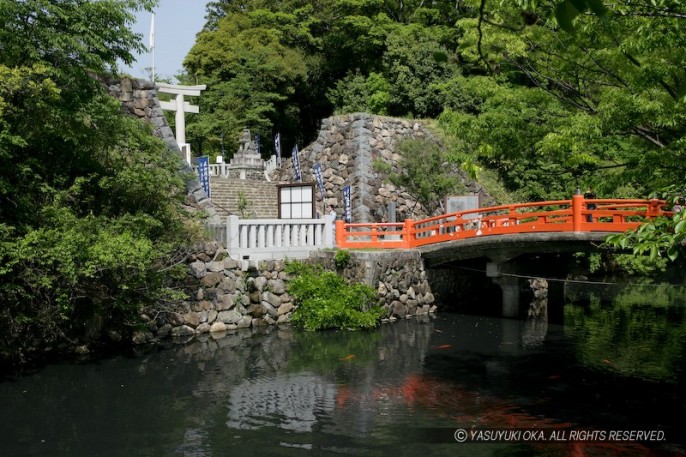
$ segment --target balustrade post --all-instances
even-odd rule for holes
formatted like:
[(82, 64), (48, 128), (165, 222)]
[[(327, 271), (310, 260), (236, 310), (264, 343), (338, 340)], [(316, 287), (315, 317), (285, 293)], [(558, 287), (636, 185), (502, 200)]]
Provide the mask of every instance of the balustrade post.
[(657, 199), (650, 199), (647, 207), (646, 214), (646, 219), (653, 219), (658, 216), (662, 214), (661, 207), (661, 201)]
[(283, 243), (284, 231), (284, 227), (283, 223), (279, 223), (279, 225), (277, 225), (275, 229), (275, 233), (274, 246), (277, 247), (282, 247)]
[(308, 224), (307, 229), (307, 245), (310, 246), (316, 246), (315, 228), (315, 224)]
[(227, 219), (226, 234), (226, 238), (227, 248), (229, 252), (237, 252), (239, 248), (239, 220), (238, 216), (234, 215), (230, 215)]
[(414, 221), (411, 219), (405, 219), (402, 232), (403, 240), (402, 246), (405, 248), (410, 248), (414, 247), (414, 241), (412, 238), (412, 233), (414, 226)]
[(250, 226), (243, 223), (244, 224), (239, 224), (239, 249), (248, 249), (249, 247), (249, 241), (248, 234)]
[(299, 229), (299, 233), (300, 237), (299, 246), (307, 246), (307, 225), (305, 224), (300, 224)]
[(507, 222), (511, 225), (516, 225), (517, 223), (517, 215), (515, 207), (511, 206), (508, 209), (509, 221)]
[(266, 243), (265, 226), (261, 224), (260, 224), (257, 229), (257, 243), (256, 247), (259, 248), (263, 248), (267, 246)]
[(345, 232), (345, 222), (342, 220), (335, 220), (335, 239), (336, 245), (340, 248), (345, 248), (347, 243), (347, 238)]
[(582, 211), (584, 206), (584, 198), (582, 194), (577, 194), (572, 197), (572, 216), (573, 232), (580, 232), (583, 219)]
[(287, 222), (283, 227), (284, 232), (283, 243), (282, 247), (289, 247), (294, 245), (291, 240), (292, 240), (293, 225), (291, 223)]
[(271, 224), (266, 227), (266, 236), (265, 247), (274, 247), (275, 245), (274, 237), (275, 227)]

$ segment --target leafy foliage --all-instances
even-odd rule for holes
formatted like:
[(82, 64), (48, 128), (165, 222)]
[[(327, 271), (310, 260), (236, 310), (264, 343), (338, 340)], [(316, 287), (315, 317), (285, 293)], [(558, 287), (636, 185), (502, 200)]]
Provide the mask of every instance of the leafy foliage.
[(346, 268), (350, 264), (351, 256), (349, 251), (344, 249), (340, 249), (335, 252), (334, 261), (337, 269), (341, 270)]
[[(464, 33), (462, 55), (466, 61), (491, 74), (494, 82), (505, 91), (525, 103), (526, 112), (540, 113), (527, 124), (536, 135), (526, 140), (527, 131), (521, 131), (528, 148), (512, 147), (513, 153), (535, 154), (543, 161), (562, 167), (562, 186), (569, 192), (578, 181), (591, 184), (601, 193), (609, 193), (623, 185), (633, 187), (635, 195), (645, 195), (654, 189), (683, 179), (683, 171), (677, 163), (684, 159), (683, 140), (684, 104), (679, 93), (683, 77), (676, 68), (683, 68), (683, 20), (679, 18), (684, 8), (680, 2), (650, 6), (646, 3), (622, 2), (607, 4), (607, 15), (600, 13), (595, 2), (528, 2), (525, 13), (516, 4), (487, 3), (480, 22), (467, 18), (457, 22)], [(579, 12), (589, 8), (597, 14), (567, 15), (574, 23), (574, 35), (561, 30), (555, 15), (558, 5), (579, 4)], [(484, 102), (474, 113), (470, 126), (502, 113), (503, 117), (496, 127), (507, 126), (503, 119), (515, 120), (498, 105), (487, 106)], [(485, 134), (472, 150), (501, 150), (498, 146), (506, 144), (497, 128), (491, 133), (481, 130)], [(508, 177), (521, 171), (501, 170), (513, 190), (529, 186)], [(532, 184), (547, 188), (546, 178), (533, 176)], [(543, 105), (530, 103), (531, 97), (550, 100)]]
[(207, 25), (184, 62), (188, 82), (208, 84), (209, 89), (201, 97), (201, 114), (188, 122), (189, 138), (196, 141), (206, 137), (204, 148), (216, 149), (221, 132), (227, 138), (235, 138), (242, 127), (249, 127), (264, 138), (265, 151), (269, 151), (274, 133), (281, 132), (283, 150), (290, 150), (293, 143), (303, 144), (314, 138), (321, 119), (332, 114), (362, 111), (388, 115), (434, 116), (443, 109), (437, 85), (457, 72), (457, 61), (448, 57), (457, 45), (458, 32), (452, 25), (462, 9), (447, 1), (421, 2), (354, 1), (340, 0), (313, 3), (294, 0), (234, 2), (223, 0), (208, 3)]
[(362, 76), (359, 72), (354, 73), (350, 73), (344, 78), (336, 82), (335, 87), (329, 90), (327, 96), (334, 106), (337, 113), (367, 112), (380, 115), (388, 114), (388, 108), (391, 98), (389, 91), (390, 85), (383, 75), (373, 72), (367, 77)]
[(174, 254), (187, 240), (188, 223), (180, 205), (185, 192), (178, 158), (169, 155), (164, 144), (152, 136), (148, 127), (121, 113), (121, 107), (91, 75), (115, 67), (118, 59), (130, 63), (133, 51), (143, 49), (138, 36), (127, 29), (133, 20), (132, 10), (152, 7), (156, 2), (144, 0), (65, 1), (29, 0), (20, 2), (0, 0), (0, 191), (0, 326), (0, 356), (22, 357), (35, 346), (96, 338), (102, 329), (133, 325), (140, 309), (178, 296), (170, 287), (177, 272)]
[(200, 152), (207, 154), (203, 149), (218, 149), (222, 137), (226, 139), (226, 150), (230, 152), (237, 150), (237, 132), (247, 127), (267, 139), (272, 137), (271, 133), (274, 121), (278, 120), (284, 102), (295, 95), (299, 86), (305, 78), (305, 55), (299, 50), (283, 44), (285, 30), (278, 30), (275, 26), (297, 28), (300, 17), (296, 15), (279, 15), (262, 10), (250, 14), (232, 14), (219, 22), (216, 30), (202, 32), (190, 53), (186, 56), (185, 63), (189, 78), (208, 85), (208, 89), (200, 99), (201, 113), (188, 123), (188, 138), (200, 146)]
[(638, 229), (619, 234), (609, 236), (606, 241), (610, 245), (626, 249), (631, 249), (634, 255), (649, 255), (651, 260), (663, 256), (674, 262), (678, 257), (684, 258), (684, 241), (686, 237), (686, 221), (683, 211), (673, 215), (671, 218), (663, 217), (642, 225)]
[(384, 310), (376, 305), (377, 295), (375, 290), (363, 284), (348, 284), (344, 278), (333, 272), (324, 270), (315, 266), (295, 262), (288, 265), (287, 271), (295, 278), (289, 283), (289, 292), (295, 299), (299, 307), (293, 312), (292, 319), (293, 324), (306, 330), (343, 329), (350, 329), (371, 328), (377, 326)]

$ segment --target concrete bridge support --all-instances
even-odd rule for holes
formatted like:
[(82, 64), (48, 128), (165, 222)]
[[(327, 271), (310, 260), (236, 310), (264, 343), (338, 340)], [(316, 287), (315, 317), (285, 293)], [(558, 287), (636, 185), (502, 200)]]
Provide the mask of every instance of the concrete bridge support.
[[(528, 279), (539, 278), (563, 278), (569, 270), (571, 257), (567, 255), (551, 254), (552, 255), (520, 256), (513, 258), (499, 258), (486, 264), (486, 276), (490, 278), (494, 284), (498, 285), (502, 292), (502, 317), (518, 317), (520, 313), (520, 300), (522, 292), (532, 290)], [(564, 282), (551, 280), (546, 282), (546, 297), (551, 297), (554, 303), (564, 303)], [(552, 314), (555, 322), (561, 321), (562, 316), (561, 310), (557, 310)]]
[(520, 281), (518, 277), (504, 276), (493, 278), (493, 282), (501, 288), (502, 292), (502, 316), (510, 318), (518, 317), (519, 313), (520, 285)]
[(502, 317), (518, 317), (519, 313), (520, 287), (520, 278), (516, 276), (517, 270), (517, 264), (513, 262), (508, 262), (507, 259), (500, 259), (486, 263), (486, 276), (491, 278), (494, 284), (498, 285), (502, 292)]

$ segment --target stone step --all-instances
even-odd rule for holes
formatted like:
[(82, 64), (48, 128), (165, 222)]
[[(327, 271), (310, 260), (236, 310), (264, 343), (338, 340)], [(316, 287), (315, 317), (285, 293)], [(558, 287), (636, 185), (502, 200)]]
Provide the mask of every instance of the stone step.
[[(230, 179), (219, 177), (211, 177), (210, 182), (212, 200), (216, 208), (217, 212), (220, 216), (226, 216), (230, 214), (238, 215), (239, 217), (258, 218), (274, 218), (278, 217), (277, 196), (277, 187), (275, 183), (265, 181), (243, 180)], [(238, 206), (240, 192), (243, 194), (248, 203), (242, 213)]]

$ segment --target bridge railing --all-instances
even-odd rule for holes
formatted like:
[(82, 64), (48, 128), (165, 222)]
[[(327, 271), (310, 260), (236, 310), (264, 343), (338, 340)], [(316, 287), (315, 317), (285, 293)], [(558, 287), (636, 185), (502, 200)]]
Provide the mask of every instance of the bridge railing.
[(207, 229), (215, 240), (219, 241), (227, 248), (230, 257), (237, 261), (247, 259), (254, 260), (290, 258), (295, 259), (308, 257), (311, 251), (334, 247), (333, 240), (333, 220), (329, 217), (318, 219), (241, 219), (233, 215), (227, 217), (222, 224), (208, 224)]
[(336, 245), (342, 248), (411, 248), (440, 242), (484, 236), (544, 232), (622, 232), (638, 226), (642, 221), (670, 213), (664, 210), (664, 202), (659, 200), (584, 199), (580, 194), (571, 199), (506, 205), (468, 210), (428, 218), (416, 221), (412, 220), (391, 224), (359, 223), (347, 224), (337, 220)]

